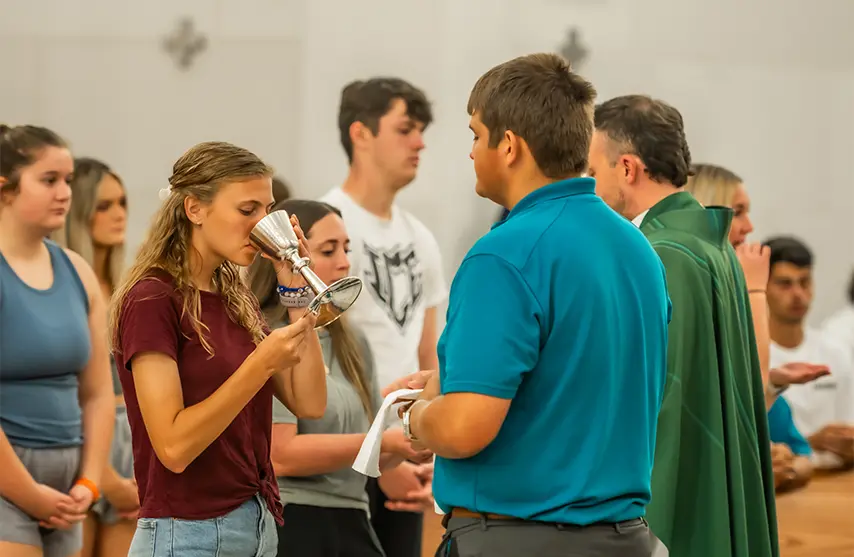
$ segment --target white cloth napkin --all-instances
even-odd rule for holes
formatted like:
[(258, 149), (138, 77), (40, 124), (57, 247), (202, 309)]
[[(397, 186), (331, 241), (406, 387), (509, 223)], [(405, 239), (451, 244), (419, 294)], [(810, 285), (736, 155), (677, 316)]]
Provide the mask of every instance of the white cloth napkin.
[(379, 462), (382, 437), (389, 414), (396, 402), (403, 398), (415, 399), (422, 389), (400, 389), (389, 394), (385, 398), (369, 430), (352, 467), (356, 471), (365, 475), (376, 478), (380, 476)]

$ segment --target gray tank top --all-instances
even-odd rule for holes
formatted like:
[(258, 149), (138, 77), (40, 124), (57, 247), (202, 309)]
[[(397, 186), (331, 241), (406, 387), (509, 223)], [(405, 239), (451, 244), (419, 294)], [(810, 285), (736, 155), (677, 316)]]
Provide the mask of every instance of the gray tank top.
[(82, 445), (82, 421), (78, 395), (79, 375), (88, 363), (91, 351), (88, 295), (72, 263), (62, 248), (48, 240), (44, 240), (50, 254), (54, 277), (53, 286), (44, 290), (34, 289), (21, 280), (0, 253), (0, 425), (12, 445), (30, 448), (64, 447)]

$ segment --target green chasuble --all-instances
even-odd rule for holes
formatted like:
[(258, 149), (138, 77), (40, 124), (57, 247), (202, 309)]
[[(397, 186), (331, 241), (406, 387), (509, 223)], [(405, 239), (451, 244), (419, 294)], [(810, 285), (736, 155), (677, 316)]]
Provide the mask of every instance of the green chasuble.
[(775, 557), (779, 555), (774, 488), (767, 415), (751, 313), (743, 272), (727, 237), (733, 212), (725, 208), (703, 208), (690, 193), (680, 192), (667, 197), (649, 210), (640, 227), (662, 260), (674, 310), (669, 328), (667, 379), (659, 417), (652, 481), (652, 497), (646, 513), (651, 530), (668, 548), (670, 557)]

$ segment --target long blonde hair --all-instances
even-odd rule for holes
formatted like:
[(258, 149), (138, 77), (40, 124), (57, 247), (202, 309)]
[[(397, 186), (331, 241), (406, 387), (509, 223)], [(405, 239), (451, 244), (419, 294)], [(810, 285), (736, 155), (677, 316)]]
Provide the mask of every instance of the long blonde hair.
[[(193, 285), (190, 264), (192, 225), (185, 212), (184, 201), (188, 196), (209, 204), (223, 185), (252, 178), (272, 176), (273, 170), (248, 150), (223, 142), (204, 142), (191, 148), (173, 165), (173, 174), (169, 179), (170, 191), (154, 218), (146, 239), (140, 248), (135, 261), (114, 294), (110, 318), (114, 351), (120, 348), (119, 325), (124, 303), (129, 292), (136, 284), (158, 269), (167, 272), (174, 280), (174, 285), (184, 301), (182, 316), (186, 316), (208, 354), (212, 356), (214, 352), (206, 337), (207, 328), (201, 321), (201, 305), (199, 289)], [(264, 338), (263, 319), (260, 314), (257, 301), (241, 278), (238, 265), (225, 260), (214, 272), (213, 279), (214, 285), (224, 302), (230, 318), (249, 332), (257, 344)]]
[(704, 163), (693, 165), (692, 169), (694, 174), (689, 177), (685, 189), (693, 194), (699, 203), (705, 206), (717, 206), (732, 207), (734, 198), (738, 188), (743, 182), (741, 178), (733, 172), (723, 167)]
[[(364, 350), (368, 348), (361, 344), (345, 315), (326, 327), (330, 337), (333, 355), (339, 364), (343, 374), (356, 392), (368, 417), (372, 419), (379, 408), (374, 408), (366, 373), (366, 360)], [(271, 327), (282, 325), (288, 322), (287, 309), (279, 303), (277, 289), (278, 281), (275, 270), (271, 262), (258, 256), (248, 269), (247, 280), (253, 293), (258, 300), (264, 315)], [(291, 215), (296, 215), (307, 237), (311, 237), (311, 230), (315, 223), (332, 213), (341, 216), (340, 210), (326, 203), (308, 200), (290, 199), (275, 203), (273, 210), (284, 210)]]
[[(72, 201), (65, 227), (52, 234), (52, 239), (59, 244), (79, 254), (94, 268), (94, 243), (91, 235), (92, 219), (96, 209), (100, 184), (104, 177), (108, 175), (112, 177), (125, 189), (121, 178), (106, 164), (98, 160), (90, 158), (77, 158), (74, 165), (74, 176), (71, 182)], [(98, 278), (106, 279), (112, 291), (116, 288), (124, 265), (124, 244), (110, 247), (108, 253), (107, 276)]]

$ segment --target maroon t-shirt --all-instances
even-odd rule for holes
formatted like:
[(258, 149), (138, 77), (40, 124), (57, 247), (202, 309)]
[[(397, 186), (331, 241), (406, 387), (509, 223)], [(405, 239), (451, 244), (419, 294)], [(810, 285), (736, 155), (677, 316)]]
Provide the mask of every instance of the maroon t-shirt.
[(138, 516), (149, 518), (209, 519), (227, 514), (258, 493), (264, 497), (277, 522), (282, 524), (282, 508), (270, 456), (273, 386), (270, 380), (266, 384), (217, 439), (179, 475), (169, 471), (156, 456), (141, 415), (136, 395), (131, 360), (137, 353), (160, 352), (177, 361), (185, 408), (208, 398), (233, 374), (255, 348), (251, 334), (229, 318), (221, 296), (215, 293), (201, 292), (201, 322), (209, 328), (206, 338), (214, 350), (214, 357), (210, 357), (201, 344), (187, 317), (182, 317), (182, 297), (174, 290), (172, 277), (163, 272), (158, 272), (134, 285), (126, 297), (119, 323), (120, 343), (116, 358), (124, 394), (132, 436), (135, 476), (138, 484), (141, 508)]

